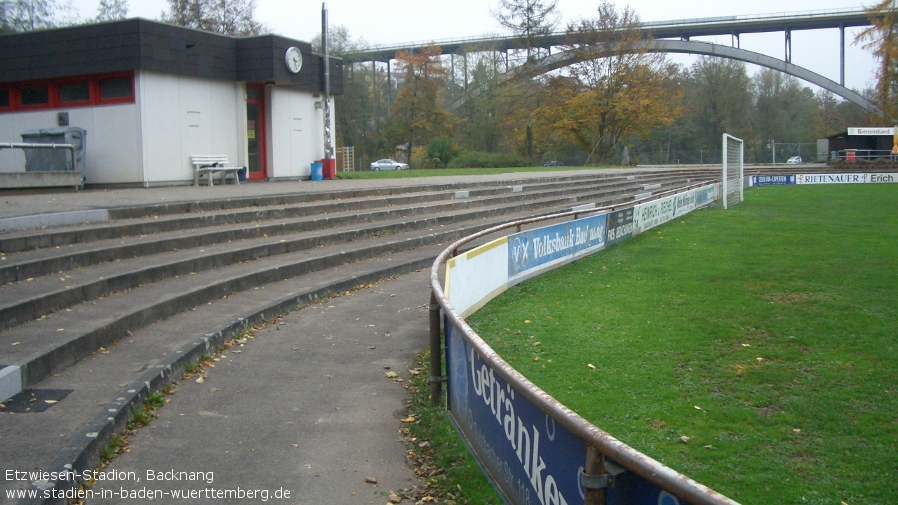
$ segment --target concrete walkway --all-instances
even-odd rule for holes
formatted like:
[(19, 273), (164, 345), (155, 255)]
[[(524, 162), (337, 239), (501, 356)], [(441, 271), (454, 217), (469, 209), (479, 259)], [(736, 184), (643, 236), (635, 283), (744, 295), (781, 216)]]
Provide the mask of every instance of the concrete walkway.
[[(183, 503), (219, 503), (213, 496), (234, 496), (220, 503), (261, 503), (266, 495), (270, 503), (297, 504), (386, 504), (388, 492), (420, 485), (405, 461), (405, 445), (400, 439), (401, 418), (407, 417), (405, 385), (416, 354), (427, 347), (428, 272), (422, 271), (330, 300), (287, 315), (257, 333), (255, 338), (221, 353), (213, 368), (206, 368), (200, 381), (195, 376), (182, 382), (159, 413), (161, 417), (131, 438), (131, 451), (116, 458), (104, 472), (115, 471), (123, 480), (100, 482), (90, 489), (95, 495), (85, 503), (120, 504), (133, 492), (155, 497), (157, 503), (175, 503), (173, 492), (194, 491), (196, 498)], [(398, 383), (384, 375), (393, 370), (404, 380)], [(162, 475), (162, 480), (148, 480), (147, 471)], [(190, 472), (203, 472), (198, 480), (189, 480)]]

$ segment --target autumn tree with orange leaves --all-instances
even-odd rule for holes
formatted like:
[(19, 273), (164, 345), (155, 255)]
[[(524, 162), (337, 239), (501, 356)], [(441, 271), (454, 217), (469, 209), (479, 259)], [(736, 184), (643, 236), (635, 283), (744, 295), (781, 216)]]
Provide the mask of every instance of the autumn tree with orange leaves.
[(894, 0), (884, 0), (866, 10), (870, 16), (871, 26), (857, 36), (856, 42), (862, 42), (864, 48), (872, 52), (879, 61), (880, 66), (877, 72), (876, 105), (879, 110), (881, 120), (887, 125), (898, 124), (898, 36), (895, 25), (898, 20), (898, 12)]
[(646, 38), (639, 26), (639, 19), (629, 7), (619, 11), (611, 2), (604, 2), (599, 6), (597, 18), (572, 24), (568, 28), (568, 49), (575, 54), (579, 63), (569, 67), (566, 81), (556, 81), (553, 86), (563, 100), (549, 99), (534, 112), (534, 136), (537, 143), (548, 141), (550, 135), (561, 135), (569, 142), (590, 154), (591, 159), (601, 162), (614, 157), (630, 137), (646, 137), (653, 129), (669, 125), (682, 114), (682, 90), (674, 68), (668, 65), (663, 55), (650, 53), (652, 40)]
[(396, 54), (397, 71), (403, 76), (404, 82), (392, 106), (390, 117), (390, 137), (394, 145), (406, 146), (410, 161), (414, 148), (422, 146), (431, 140), (440, 136), (453, 134), (457, 126), (457, 120), (442, 107), (441, 91), (445, 89), (445, 80), (449, 73), (442, 63), (439, 46), (431, 45), (417, 53), (402, 51)]

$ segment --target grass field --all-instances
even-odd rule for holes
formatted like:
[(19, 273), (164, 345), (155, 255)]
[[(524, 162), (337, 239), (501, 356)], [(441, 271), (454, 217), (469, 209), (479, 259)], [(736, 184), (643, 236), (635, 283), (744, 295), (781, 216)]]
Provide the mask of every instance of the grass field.
[(592, 256), (536, 278), (508, 291), (469, 319), (476, 331), (517, 369), (542, 388), (607, 432), (650, 456), (744, 504), (898, 504), (898, 234), (898, 185), (840, 185), (761, 188), (746, 191), (746, 201), (726, 211), (711, 209), (696, 212)]

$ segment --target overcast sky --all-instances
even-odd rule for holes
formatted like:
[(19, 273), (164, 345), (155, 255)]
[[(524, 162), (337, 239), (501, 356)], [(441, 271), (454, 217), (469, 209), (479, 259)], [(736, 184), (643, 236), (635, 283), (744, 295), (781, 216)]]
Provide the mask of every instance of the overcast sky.
[[(329, 0), (328, 5), (330, 25), (344, 25), (353, 38), (363, 38), (371, 45), (471, 37), (502, 32), (491, 12), (499, 5), (497, 0)], [(734, 2), (719, 0), (632, 0), (628, 2), (614, 2), (619, 6), (629, 5), (645, 21), (661, 21), (725, 16), (818, 11), (862, 8), (873, 3), (848, 0), (758, 0)], [(274, 32), (289, 37), (308, 41), (321, 31), (321, 1), (317, 0), (257, 0), (256, 19), (270, 27)], [(792, 38), (792, 62), (835, 80), (839, 79), (839, 30), (793, 31)], [(846, 35), (846, 83), (848, 87), (861, 89), (873, 84), (875, 62), (868, 52), (851, 43), (859, 29), (848, 29)], [(784, 55), (784, 34), (742, 35), (740, 47), (782, 59)], [(557, 0), (563, 28), (567, 22), (595, 15), (598, 0)], [(157, 19), (169, 3), (165, 0), (129, 0), (129, 17)], [(98, 0), (73, 0), (74, 5), (84, 19), (95, 15)], [(705, 39), (712, 42), (730, 44), (730, 36)], [(672, 60), (687, 64), (691, 61), (690, 57), (678, 56)]]

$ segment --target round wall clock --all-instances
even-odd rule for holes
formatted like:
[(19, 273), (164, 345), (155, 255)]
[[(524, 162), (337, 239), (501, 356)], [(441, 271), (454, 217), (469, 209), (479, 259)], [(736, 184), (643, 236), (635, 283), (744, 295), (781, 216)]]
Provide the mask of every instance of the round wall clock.
[(290, 47), (286, 50), (285, 57), (285, 62), (287, 67), (290, 72), (295, 74), (299, 72), (302, 66), (302, 55), (300, 50), (296, 47)]

